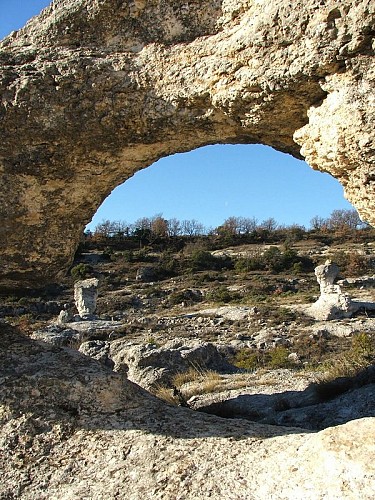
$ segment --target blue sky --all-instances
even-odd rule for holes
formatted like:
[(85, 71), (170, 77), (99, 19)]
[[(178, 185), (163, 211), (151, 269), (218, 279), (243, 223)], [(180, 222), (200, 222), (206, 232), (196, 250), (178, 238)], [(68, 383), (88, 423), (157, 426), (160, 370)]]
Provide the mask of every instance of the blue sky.
[[(260, 221), (273, 216), (281, 224), (297, 223), (307, 226), (314, 215), (326, 217), (335, 209), (349, 209), (353, 207), (343, 198), (343, 190), (339, 183), (329, 175), (313, 171), (306, 163), (262, 145), (217, 145), (198, 149), (187, 153), (174, 155), (160, 160), (146, 169), (137, 173), (124, 184), (116, 188), (99, 209), (88, 228), (92, 229), (103, 219), (124, 220), (130, 223), (141, 217), (161, 214), (166, 218), (195, 219), (208, 227), (215, 227), (231, 216), (255, 217)], [(51, 2), (47, 0), (0, 0), (0, 38), (23, 26), (28, 19), (37, 14)]]

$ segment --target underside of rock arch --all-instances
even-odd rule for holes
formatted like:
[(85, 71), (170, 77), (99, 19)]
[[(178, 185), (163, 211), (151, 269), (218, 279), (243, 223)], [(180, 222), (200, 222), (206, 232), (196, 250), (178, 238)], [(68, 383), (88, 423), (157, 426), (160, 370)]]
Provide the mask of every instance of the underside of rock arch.
[(375, 224), (375, 148), (374, 131), (375, 97), (374, 88), (375, 70), (374, 59), (375, 5), (372, 0), (340, 1), (298, 0), (294, 2), (253, 0), (125, 0), (57, 0), (19, 31), (11, 34), (0, 43), (0, 135), (1, 259), (0, 284), (3, 288), (37, 286), (56, 280), (70, 265), (83, 228), (114, 187), (163, 156), (214, 143), (262, 143), (306, 160), (312, 168), (330, 173), (340, 181), (348, 198), (366, 221)]

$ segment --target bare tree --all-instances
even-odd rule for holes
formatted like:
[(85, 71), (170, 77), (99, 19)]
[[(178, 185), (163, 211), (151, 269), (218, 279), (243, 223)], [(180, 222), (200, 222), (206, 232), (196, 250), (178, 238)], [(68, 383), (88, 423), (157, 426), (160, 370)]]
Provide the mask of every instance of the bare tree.
[(98, 236), (103, 238), (107, 238), (111, 236), (113, 225), (112, 221), (108, 220), (104, 220), (97, 224), (94, 231), (94, 236)]
[(152, 222), (150, 218), (146, 217), (142, 217), (142, 218), (137, 219), (134, 224), (134, 230), (151, 230), (151, 224)]
[(257, 229), (258, 225), (258, 221), (255, 217), (249, 218), (243, 217), (239, 217), (238, 220), (238, 226), (240, 234), (245, 234), (247, 235), (251, 233)]
[(348, 210), (344, 209), (337, 209), (332, 212), (328, 220), (328, 224), (330, 229), (335, 230), (355, 230), (359, 228), (364, 226), (356, 210), (352, 209)]
[(181, 224), (179, 220), (175, 218), (174, 218), (167, 220), (168, 228), (168, 233), (170, 237), (175, 237), (180, 235), (181, 233)]
[(222, 225), (217, 228), (217, 230), (218, 234), (232, 236), (239, 234), (238, 219), (237, 217), (232, 216), (228, 218), (227, 218)]
[(205, 229), (203, 225), (194, 219), (190, 220), (186, 220), (182, 221), (181, 225), (183, 234), (184, 234), (191, 237), (196, 236), (204, 235), (205, 233)]
[(318, 216), (314, 216), (310, 221), (310, 225), (312, 229), (318, 231), (324, 229), (326, 229), (328, 226), (328, 220), (317, 215)]
[(272, 232), (278, 229), (279, 225), (275, 219), (273, 218), (269, 218), (262, 221), (262, 222), (259, 227), (268, 231)]
[(151, 231), (154, 237), (160, 238), (161, 237), (167, 237), (169, 233), (168, 232), (168, 223), (166, 219), (164, 219), (161, 215), (157, 215), (152, 219), (151, 224)]

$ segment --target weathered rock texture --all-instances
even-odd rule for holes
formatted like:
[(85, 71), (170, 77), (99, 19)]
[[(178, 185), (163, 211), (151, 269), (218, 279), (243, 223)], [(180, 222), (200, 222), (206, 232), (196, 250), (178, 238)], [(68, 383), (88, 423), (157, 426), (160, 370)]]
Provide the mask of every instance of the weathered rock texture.
[(0, 283), (3, 287), (38, 285), (58, 278), (70, 264), (82, 230), (100, 204), (114, 187), (161, 157), (212, 143), (263, 143), (298, 157), (305, 157), (313, 168), (330, 173), (342, 183), (346, 194), (367, 221), (375, 223), (374, 106), (374, 44), (375, 5), (373, 0), (339, 1), (298, 0), (292, 3), (282, 0), (267, 1), (255, 0), (149, 1), (137, 0), (57, 0), (23, 29), (8, 36), (0, 45), (0, 142), (2, 259)]
[(328, 259), (324, 264), (320, 265), (315, 268), (315, 274), (320, 287), (320, 297), (314, 304), (306, 309), (306, 313), (316, 319), (324, 321), (336, 319), (349, 318), (360, 309), (367, 310), (375, 310), (375, 304), (367, 302), (353, 301), (348, 294), (344, 293), (341, 288), (336, 282), (339, 272), (339, 266)]
[(74, 285), (74, 298), (76, 307), (78, 311), (79, 316), (84, 319), (91, 319), (96, 309), (96, 305), (98, 293), (98, 287), (99, 281), (95, 278), (91, 278), (85, 280), (77, 281)]
[(134, 346), (129, 346), (128, 342), (120, 339), (112, 342), (110, 349), (110, 355), (114, 362), (114, 367), (116, 371), (126, 372), (128, 379), (147, 389), (157, 386), (170, 385), (174, 375), (193, 369), (203, 372), (209, 370), (231, 373), (236, 369), (222, 357), (214, 344), (200, 341), (187, 342), (183, 339), (176, 339), (158, 348), (150, 344)]
[(33, 341), (1, 324), (0, 347), (0, 462), (1, 473), (0, 498), (45, 499), (104, 499), (127, 498), (131, 500), (148, 499), (240, 500), (291, 499), (372, 499), (375, 488), (375, 418), (365, 418), (316, 433), (285, 427), (281, 428), (238, 420), (227, 420), (167, 405), (116, 373), (78, 352)]
[(334, 284), (339, 273), (339, 267), (334, 263), (328, 260), (324, 264), (320, 265), (315, 268), (315, 274), (320, 287), (320, 297), (308, 310), (308, 314), (312, 315), (315, 319), (322, 320), (340, 319), (341, 318), (349, 317), (358, 309), (347, 294), (343, 293), (340, 286), (338, 284)]

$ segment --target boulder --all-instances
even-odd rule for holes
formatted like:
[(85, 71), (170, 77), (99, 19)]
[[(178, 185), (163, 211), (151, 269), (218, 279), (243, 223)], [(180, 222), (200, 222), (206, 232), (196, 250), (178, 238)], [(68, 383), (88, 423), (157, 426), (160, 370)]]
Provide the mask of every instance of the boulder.
[(151, 266), (145, 266), (137, 269), (136, 278), (137, 281), (146, 282), (146, 283), (151, 282), (155, 279), (156, 275), (155, 268)]
[(110, 359), (109, 355), (110, 349), (110, 343), (106, 341), (94, 340), (90, 340), (85, 342), (80, 345), (79, 350), (83, 355), (89, 356), (95, 359), (104, 365), (113, 368), (115, 363)]
[(145, 388), (149, 389), (158, 385), (169, 385), (175, 374), (185, 372), (192, 368), (198, 371), (212, 370), (222, 372), (234, 372), (234, 367), (225, 361), (214, 344), (196, 341), (186, 343), (186, 339), (176, 339), (167, 343), (161, 347), (158, 347), (154, 344), (148, 344), (133, 346), (129, 346), (128, 342), (120, 339), (112, 342), (111, 345), (110, 355), (115, 363), (114, 369), (118, 371), (126, 371), (129, 379)]
[(30, 335), (32, 339), (38, 340), (57, 346), (77, 347), (82, 340), (82, 334), (79, 332), (64, 325), (51, 325), (47, 327), (35, 331)]

